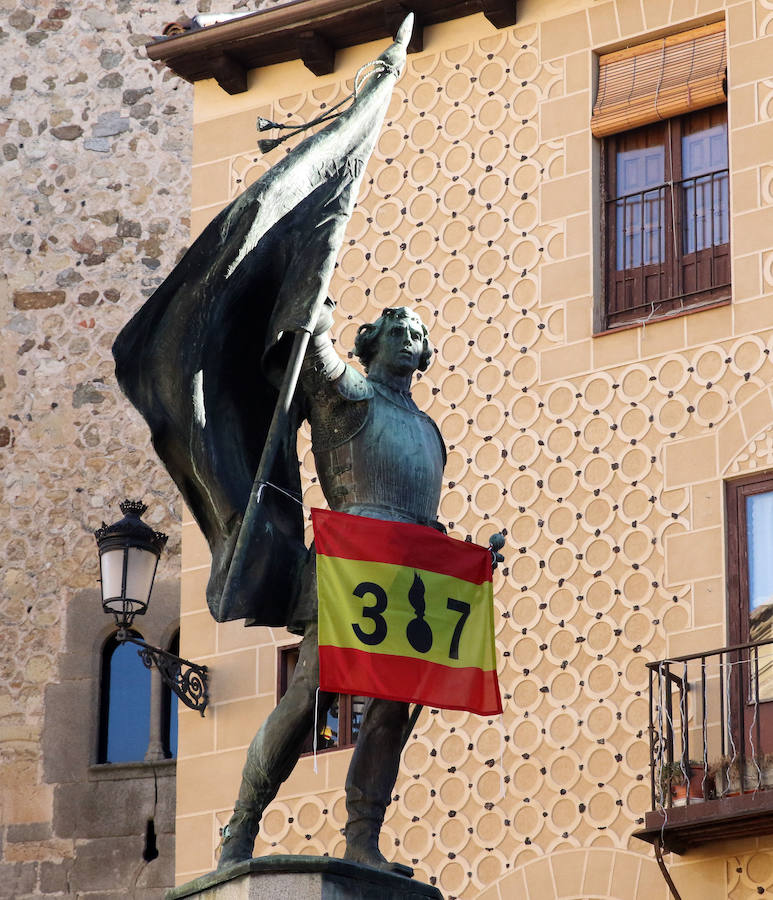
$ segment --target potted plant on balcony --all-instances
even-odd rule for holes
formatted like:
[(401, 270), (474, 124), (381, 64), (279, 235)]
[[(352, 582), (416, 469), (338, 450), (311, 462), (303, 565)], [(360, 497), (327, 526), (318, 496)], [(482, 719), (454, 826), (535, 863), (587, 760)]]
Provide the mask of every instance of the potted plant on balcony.
[(714, 777), (710, 769), (708, 773), (703, 761), (690, 760), (687, 766), (687, 778), (680, 761), (662, 764), (660, 778), (663, 796), (670, 799), (670, 806), (683, 806), (690, 802), (700, 802), (713, 796), (714, 788)]
[(737, 796), (741, 791), (740, 765), (737, 758), (724, 755), (711, 763), (710, 770), (715, 780), (716, 792), (717, 797)]
[(727, 756), (723, 756), (711, 765), (710, 770), (715, 779), (718, 797), (736, 796), (741, 793), (752, 793), (758, 790), (773, 788), (773, 753), (764, 753), (745, 761), (743, 769), (743, 778), (741, 778), (741, 768), (739, 759)]
[(752, 774), (756, 788), (758, 780), (760, 789), (768, 789), (773, 788), (773, 753), (761, 753), (756, 758), (756, 762), (759, 767), (759, 774), (756, 770), (756, 766), (752, 763)]

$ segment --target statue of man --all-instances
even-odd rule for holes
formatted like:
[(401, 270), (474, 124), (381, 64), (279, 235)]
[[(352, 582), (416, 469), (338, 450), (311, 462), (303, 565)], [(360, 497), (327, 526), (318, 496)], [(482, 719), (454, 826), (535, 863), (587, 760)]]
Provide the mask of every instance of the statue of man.
[[(282, 626), (304, 635), (290, 688), (252, 741), (233, 815), (226, 829), (219, 868), (250, 858), (263, 811), (294, 767), (313, 722), (319, 678), (315, 555), (305, 547), (301, 497), (295, 433), (304, 415), (310, 422), (318, 477), (330, 509), (362, 516), (435, 527), (446, 451), (436, 425), (414, 404), (409, 391), (413, 373), (427, 369), (431, 356), (427, 332), (419, 317), (408, 308), (387, 309), (376, 322), (360, 327), (354, 347), (367, 373), (365, 377), (339, 359), (328, 336), (333, 307), (325, 301), (339, 248), (396, 81), (404, 65), (414, 17), (407, 16), (393, 44), (357, 73), (349, 107), (332, 119), (327, 113), (310, 124), (330, 122), (287, 154), (213, 219), (167, 278), (119, 334), (113, 348), (118, 383), (148, 423), (155, 448), (209, 544), (212, 555), (207, 601), (216, 622), (244, 619), (248, 625)], [(396, 778), (408, 717), (407, 704), (374, 698), (367, 703), (346, 783), (346, 859), (409, 873), (407, 867), (391, 866), (378, 850), (379, 833)], [(320, 693), (317, 713), (323, 722), (335, 696)], [(302, 390), (295, 390), (299, 367)]]
[[(327, 333), (331, 323), (331, 308), (326, 304), (307, 350), (301, 376), (311, 428), (313, 453), (320, 482), (330, 509), (372, 518), (421, 524), (444, 530), (436, 519), (446, 452), (436, 424), (411, 400), (410, 387), (414, 372), (427, 370), (431, 357), (427, 329), (417, 314), (406, 307), (386, 309), (375, 323), (360, 326), (354, 348), (368, 375), (364, 376), (339, 358)], [(335, 695), (317, 691), (319, 676), (315, 557), (312, 551), (302, 576), (299, 596), (289, 618), (289, 628), (304, 633), (297, 664), (289, 688), (250, 745), (234, 813), (225, 830), (219, 870), (251, 856), (262, 813), (296, 763), (316, 713), (323, 722)], [(366, 706), (346, 782), (346, 859), (385, 869), (407, 869), (391, 865), (378, 850), (379, 834), (395, 782), (408, 719), (407, 703), (371, 698)]]

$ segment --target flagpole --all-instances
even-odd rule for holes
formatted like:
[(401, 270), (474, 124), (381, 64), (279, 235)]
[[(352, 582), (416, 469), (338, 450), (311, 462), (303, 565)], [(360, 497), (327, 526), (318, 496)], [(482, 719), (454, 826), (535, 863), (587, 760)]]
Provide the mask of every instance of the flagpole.
[[(261, 488), (269, 479), (274, 462), (281, 447), (282, 438), (287, 427), (290, 409), (299, 378), (302, 365), (311, 334), (305, 330), (294, 333), (293, 342), (287, 366), (264, 444), (245, 513), (245, 519), (248, 518), (250, 510), (257, 504)], [(249, 551), (249, 545), (252, 536), (248, 533), (250, 529), (241, 527), (229, 567), (222, 593), (223, 599), (230, 594), (232, 580), (237, 569), (236, 561)]]

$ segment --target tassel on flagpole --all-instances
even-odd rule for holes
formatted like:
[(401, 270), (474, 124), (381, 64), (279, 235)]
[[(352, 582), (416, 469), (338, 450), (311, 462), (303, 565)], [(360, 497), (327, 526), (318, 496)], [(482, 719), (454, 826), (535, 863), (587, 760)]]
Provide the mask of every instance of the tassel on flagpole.
[(354, 88), (347, 96), (323, 113), (306, 123), (294, 124), (282, 124), (259, 115), (256, 126), (259, 133), (275, 129), (288, 130), (288, 134), (272, 139), (262, 139), (258, 141), (259, 150), (265, 154), (274, 149), (285, 140), (311, 128), (338, 117), (345, 111), (341, 109), (345, 104), (354, 102), (365, 81), (373, 74), (381, 72), (400, 75), (396, 68), (380, 59), (376, 59), (361, 66), (355, 75)]

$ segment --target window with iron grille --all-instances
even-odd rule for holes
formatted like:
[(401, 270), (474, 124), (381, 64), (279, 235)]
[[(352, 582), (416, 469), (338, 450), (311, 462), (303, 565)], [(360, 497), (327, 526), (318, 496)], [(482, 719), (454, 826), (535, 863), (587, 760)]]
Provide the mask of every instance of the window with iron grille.
[(604, 155), (605, 308), (607, 328), (730, 299), (729, 190), (726, 106), (716, 106), (605, 138)]

